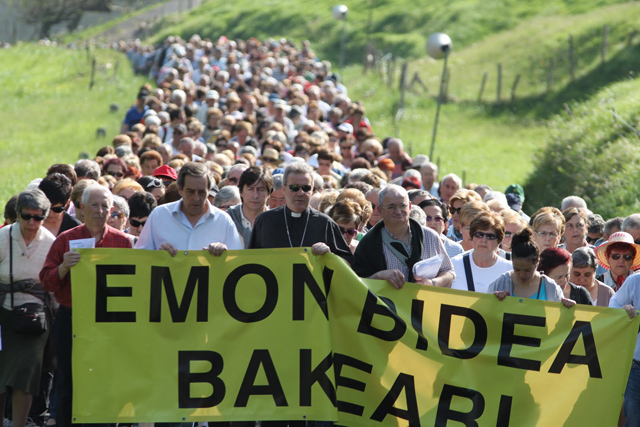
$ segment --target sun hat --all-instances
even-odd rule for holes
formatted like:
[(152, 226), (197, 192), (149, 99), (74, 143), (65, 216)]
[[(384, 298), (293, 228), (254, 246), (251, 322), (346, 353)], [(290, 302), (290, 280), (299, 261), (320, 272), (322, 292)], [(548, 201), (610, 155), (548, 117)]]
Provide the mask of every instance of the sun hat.
[(609, 261), (606, 256), (606, 251), (608, 246), (614, 243), (623, 243), (635, 248), (636, 252), (631, 268), (632, 270), (636, 270), (640, 265), (640, 245), (635, 244), (632, 236), (628, 233), (620, 231), (611, 235), (608, 241), (602, 244), (596, 248), (596, 254), (600, 265), (608, 270), (610, 267)]

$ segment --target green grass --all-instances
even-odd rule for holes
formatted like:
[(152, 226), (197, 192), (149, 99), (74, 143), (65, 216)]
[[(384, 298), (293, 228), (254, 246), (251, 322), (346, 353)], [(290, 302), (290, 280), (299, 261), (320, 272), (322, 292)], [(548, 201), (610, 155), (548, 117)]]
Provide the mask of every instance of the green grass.
[[(145, 80), (134, 76), (123, 54), (108, 50), (98, 50), (90, 52), (97, 58), (95, 84), (92, 90), (88, 89), (91, 71), (91, 63), (85, 51), (32, 45), (21, 45), (13, 48), (0, 50), (0, 61), (3, 65), (0, 75), (0, 96), (3, 100), (3, 125), (0, 129), (0, 169), (1, 173), (0, 200), (0, 211), (10, 196), (23, 190), (32, 179), (44, 177), (47, 169), (53, 163), (74, 163), (83, 151), (93, 156), (101, 146), (110, 145), (112, 137), (119, 132), (120, 124), (128, 107), (134, 102), (137, 89)], [(107, 130), (107, 138), (96, 140), (96, 130), (99, 126)], [(112, 103), (118, 104), (121, 111), (111, 114), (109, 108)], [(119, 62), (118, 75), (114, 77), (115, 64)]]

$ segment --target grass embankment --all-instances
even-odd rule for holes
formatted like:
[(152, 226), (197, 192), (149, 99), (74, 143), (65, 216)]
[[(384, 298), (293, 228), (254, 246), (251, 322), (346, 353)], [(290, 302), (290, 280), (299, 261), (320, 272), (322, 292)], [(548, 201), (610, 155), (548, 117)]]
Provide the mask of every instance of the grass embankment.
[[(97, 60), (94, 88), (89, 90), (91, 63), (86, 51), (30, 45), (20, 45), (14, 48), (0, 50), (0, 61), (3, 65), (0, 75), (0, 96), (3, 101), (3, 124), (0, 128), (0, 212), (9, 197), (23, 190), (32, 179), (44, 177), (47, 169), (53, 163), (74, 163), (83, 151), (93, 156), (100, 147), (110, 144), (112, 139), (119, 131), (121, 122), (128, 107), (134, 102), (138, 87), (145, 82), (143, 78), (134, 77), (124, 55), (108, 50), (96, 50), (90, 52)], [(96, 131), (98, 127), (106, 128), (106, 138), (96, 139)], [(111, 103), (118, 104), (120, 109), (117, 113), (110, 113)], [(118, 73), (114, 77), (115, 65), (119, 62)]]

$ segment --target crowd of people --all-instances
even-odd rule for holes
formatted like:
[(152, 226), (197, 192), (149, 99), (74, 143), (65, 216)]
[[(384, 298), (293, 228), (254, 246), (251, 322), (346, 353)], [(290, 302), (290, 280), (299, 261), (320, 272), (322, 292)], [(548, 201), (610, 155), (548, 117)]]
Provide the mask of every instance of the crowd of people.
[[(225, 251), (264, 248), (311, 247), (314, 254), (334, 253), (343, 258), (360, 277), (385, 280), (399, 290), (407, 282), (496, 295), (501, 301), (509, 296), (559, 302), (566, 307), (581, 304), (624, 308), (632, 318), (640, 301), (640, 257), (640, 213), (604, 220), (576, 196), (567, 196), (558, 207), (543, 207), (529, 217), (522, 211), (526, 193), (517, 183), (499, 192), (486, 185), (466, 184), (454, 173), (439, 178), (438, 167), (424, 154), (409, 156), (400, 139), (376, 135), (363, 104), (352, 100), (327, 61), (319, 61), (307, 41), (298, 46), (287, 40), (211, 40), (194, 36), (188, 41), (172, 36), (155, 49), (136, 42), (119, 44), (137, 72), (147, 74), (154, 83), (142, 86), (111, 145), (100, 148), (93, 159), (81, 159), (73, 165), (55, 164), (5, 204), (5, 225), (0, 230), (0, 318), (2, 346), (0, 353), (0, 418), (16, 427), (47, 424), (65, 427), (71, 424), (72, 299), (69, 273), (81, 256), (74, 250), (78, 241), (95, 247), (130, 248), (167, 251), (174, 256), (180, 250), (207, 250), (216, 257)], [(640, 339), (635, 351), (620, 423), (640, 426)], [(28, 304), (45, 306), (47, 328), (39, 334), (26, 334), (12, 327), (17, 308)], [(305, 425), (300, 421), (264, 422), (263, 426)], [(426, 276), (420, 266), (435, 259), (438, 267)], [(232, 425), (256, 425), (253, 421)]]

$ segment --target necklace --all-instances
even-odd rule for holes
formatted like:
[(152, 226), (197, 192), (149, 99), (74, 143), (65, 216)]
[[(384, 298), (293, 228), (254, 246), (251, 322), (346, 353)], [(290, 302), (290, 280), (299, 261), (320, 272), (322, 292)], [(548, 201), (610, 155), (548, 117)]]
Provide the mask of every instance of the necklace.
[[(285, 206), (283, 210), (284, 217), (287, 235), (289, 240), (290, 247), (294, 247), (292, 243), (288, 225), (288, 222), (286, 214), (287, 207)], [(302, 247), (306, 233), (310, 215), (308, 213), (307, 215), (307, 219), (305, 225), (305, 226), (300, 244), (300, 247)]]

